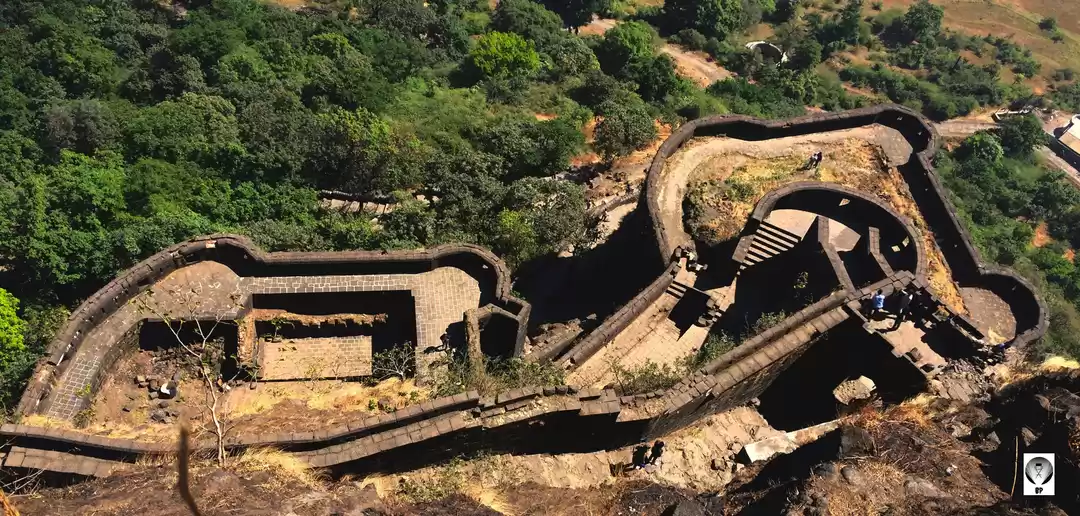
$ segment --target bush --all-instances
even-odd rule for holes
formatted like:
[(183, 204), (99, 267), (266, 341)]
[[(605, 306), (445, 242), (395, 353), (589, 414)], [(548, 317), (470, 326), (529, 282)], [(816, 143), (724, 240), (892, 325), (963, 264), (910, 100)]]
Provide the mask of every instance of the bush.
[(705, 36), (695, 29), (682, 29), (677, 35), (677, 41), (690, 50), (704, 50), (709, 41)]
[(630, 368), (624, 368), (621, 364), (615, 363), (612, 367), (615, 377), (616, 388), (621, 395), (632, 395), (667, 389), (677, 384), (684, 377), (684, 372), (668, 364), (661, 365), (648, 360), (644, 364)]
[(1069, 81), (1073, 80), (1075, 76), (1075, 72), (1070, 68), (1057, 69), (1052, 75), (1051, 78), (1056, 81)]
[(879, 0), (872, 2), (871, 7), (874, 11), (882, 11), (883, 7), (883, 2)]
[(1038, 24), (1039, 28), (1045, 31), (1053, 31), (1057, 29), (1057, 19), (1051, 16), (1042, 18)]
[(537, 386), (541, 387), (565, 385), (565, 369), (552, 362), (535, 362), (516, 357), (507, 359), (484, 357), (479, 368), (473, 367), (465, 356), (454, 356), (436, 365), (432, 386), (432, 394), (437, 397), (448, 396), (475, 389), (484, 396), (516, 388)]
[(687, 364), (687, 369), (694, 371), (717, 359), (737, 346), (736, 340), (730, 334), (720, 331), (714, 331), (708, 335), (705, 342), (697, 352), (689, 357)]

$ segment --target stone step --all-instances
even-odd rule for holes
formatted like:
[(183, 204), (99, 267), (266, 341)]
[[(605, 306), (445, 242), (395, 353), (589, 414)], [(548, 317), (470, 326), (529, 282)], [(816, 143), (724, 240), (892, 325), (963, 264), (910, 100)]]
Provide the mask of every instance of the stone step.
[(780, 253), (778, 253), (763, 249), (759, 248), (751, 247), (746, 254), (748, 258), (752, 256), (756, 257), (758, 262), (759, 262), (772, 257)]
[(759, 233), (755, 235), (750, 248), (762, 248), (770, 250), (775, 254), (789, 250), (793, 247), (786, 242), (770, 238), (766, 235)]
[(757, 232), (767, 234), (779, 240), (788, 242), (793, 246), (802, 240), (801, 236), (780, 227), (762, 220)]

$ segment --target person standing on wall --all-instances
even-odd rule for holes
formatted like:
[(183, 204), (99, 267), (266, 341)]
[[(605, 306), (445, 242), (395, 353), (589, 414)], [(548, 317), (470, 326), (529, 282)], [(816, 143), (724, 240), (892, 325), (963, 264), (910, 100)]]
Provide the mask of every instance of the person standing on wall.
[(664, 449), (665, 443), (661, 440), (657, 439), (654, 443), (651, 449), (651, 454), (649, 458), (649, 464), (655, 465), (661, 458)]
[(872, 318), (882, 311), (884, 306), (885, 298), (883, 291), (879, 288), (871, 298), (871, 309), (869, 315), (870, 318)]
[(894, 329), (899, 328), (904, 318), (907, 314), (914, 296), (914, 293), (907, 290), (903, 290), (899, 292), (899, 299), (897, 303), (897, 312), (893, 327)]

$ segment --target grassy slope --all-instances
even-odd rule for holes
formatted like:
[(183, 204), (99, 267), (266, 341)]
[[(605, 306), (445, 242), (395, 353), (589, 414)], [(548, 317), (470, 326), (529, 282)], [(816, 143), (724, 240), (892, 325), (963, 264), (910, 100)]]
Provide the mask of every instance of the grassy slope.
[[(1049, 76), (1057, 69), (1066, 67), (1080, 71), (1080, 2), (1073, 0), (930, 0), (945, 7), (945, 26), (959, 32), (982, 36), (989, 34), (1011, 38), (1017, 43), (1029, 48), (1043, 66), (1040, 75), (1028, 84), (1040, 91), (1047, 84)], [(1053, 43), (1048, 33), (1039, 29), (1038, 22), (1045, 16), (1054, 16), (1066, 38), (1063, 43)], [(884, 9), (895, 7), (906, 8), (917, 0), (883, 0)], [(1006, 69), (1002, 74), (1004, 80), (1011, 80), (1010, 74)], [(875, 14), (870, 8), (871, 2), (867, 2), (867, 14)]]

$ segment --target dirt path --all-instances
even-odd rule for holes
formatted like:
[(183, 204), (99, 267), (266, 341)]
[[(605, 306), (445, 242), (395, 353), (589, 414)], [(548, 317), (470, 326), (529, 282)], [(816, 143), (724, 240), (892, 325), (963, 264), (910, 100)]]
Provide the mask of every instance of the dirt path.
[(707, 58), (705, 52), (693, 52), (670, 43), (664, 45), (660, 51), (665, 54), (671, 56), (675, 61), (677, 72), (702, 87), (707, 87), (715, 82), (724, 80), (733, 76), (733, 74)]
[[(717, 81), (724, 80), (734, 75), (709, 59), (704, 52), (693, 52), (674, 44), (666, 43), (660, 49), (661, 53), (671, 56), (675, 62), (677, 71), (681, 75), (702, 87), (706, 87)], [(580, 34), (587, 35), (601, 35), (618, 24), (619, 20), (598, 18), (580, 29)]]

